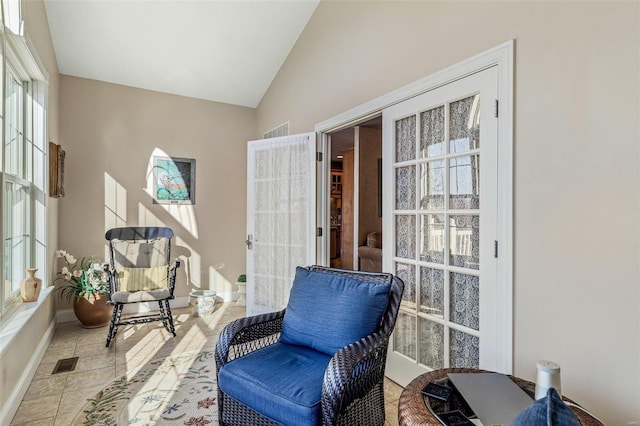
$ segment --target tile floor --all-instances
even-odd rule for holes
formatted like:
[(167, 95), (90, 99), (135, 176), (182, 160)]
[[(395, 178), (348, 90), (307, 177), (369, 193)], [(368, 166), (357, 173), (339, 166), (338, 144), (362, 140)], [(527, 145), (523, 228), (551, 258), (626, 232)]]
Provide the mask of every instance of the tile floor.
[[(151, 360), (186, 351), (199, 350), (213, 350), (218, 336), (223, 327), (232, 320), (245, 315), (245, 309), (232, 303), (218, 304), (214, 313), (206, 317), (192, 318), (189, 308), (175, 309), (174, 314), (177, 338), (172, 338), (159, 322), (126, 327), (121, 327), (110, 348), (104, 348), (107, 328), (84, 329), (76, 322), (58, 324), (54, 336), (20, 405), (11, 425), (50, 426), (68, 426), (81, 402), (101, 390), (108, 381), (129, 371), (136, 371)], [(397, 404), (402, 388), (393, 382), (385, 380), (386, 426), (397, 425)], [(51, 375), (58, 359), (79, 357), (75, 371)]]

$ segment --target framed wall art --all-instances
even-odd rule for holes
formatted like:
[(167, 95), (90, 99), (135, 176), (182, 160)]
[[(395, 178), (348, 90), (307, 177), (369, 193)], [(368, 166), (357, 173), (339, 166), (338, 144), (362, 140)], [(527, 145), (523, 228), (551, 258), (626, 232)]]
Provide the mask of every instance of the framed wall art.
[(158, 156), (153, 156), (153, 200), (154, 204), (195, 204), (195, 159)]
[(49, 196), (55, 198), (64, 197), (64, 162), (66, 153), (61, 146), (49, 141)]

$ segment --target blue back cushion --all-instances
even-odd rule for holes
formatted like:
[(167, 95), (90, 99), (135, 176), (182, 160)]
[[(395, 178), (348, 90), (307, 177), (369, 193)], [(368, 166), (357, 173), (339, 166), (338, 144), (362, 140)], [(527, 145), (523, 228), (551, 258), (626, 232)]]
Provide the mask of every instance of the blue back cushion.
[(378, 328), (387, 305), (390, 284), (375, 284), (362, 282), (348, 277), (321, 272), (313, 272), (298, 266), (283, 322), (280, 341), (284, 343), (308, 347), (332, 356), (341, 348), (372, 333)]

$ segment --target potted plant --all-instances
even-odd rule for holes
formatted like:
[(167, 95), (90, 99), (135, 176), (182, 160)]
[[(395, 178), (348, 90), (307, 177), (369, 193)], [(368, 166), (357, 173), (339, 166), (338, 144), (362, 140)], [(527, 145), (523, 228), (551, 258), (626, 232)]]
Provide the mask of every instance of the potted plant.
[(238, 286), (238, 291), (239, 297), (236, 303), (239, 306), (246, 306), (246, 275), (242, 274), (238, 276), (236, 283)]
[(101, 262), (98, 258), (91, 256), (77, 259), (71, 254), (63, 250), (56, 250), (56, 258), (63, 258), (65, 264), (55, 278), (54, 283), (61, 281), (62, 285), (54, 290), (70, 302), (73, 301), (73, 307), (75, 315), (85, 328), (91, 328), (104, 326), (108, 324), (112, 314), (113, 307), (107, 304), (107, 290), (105, 273)]

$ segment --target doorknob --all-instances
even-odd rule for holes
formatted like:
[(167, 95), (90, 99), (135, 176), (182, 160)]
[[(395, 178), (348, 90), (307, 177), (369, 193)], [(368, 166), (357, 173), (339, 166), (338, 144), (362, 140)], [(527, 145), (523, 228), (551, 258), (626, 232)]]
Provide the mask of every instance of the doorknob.
[(247, 247), (247, 249), (252, 250), (252, 244), (253, 238), (252, 234), (248, 234), (247, 238), (245, 241), (245, 243)]

